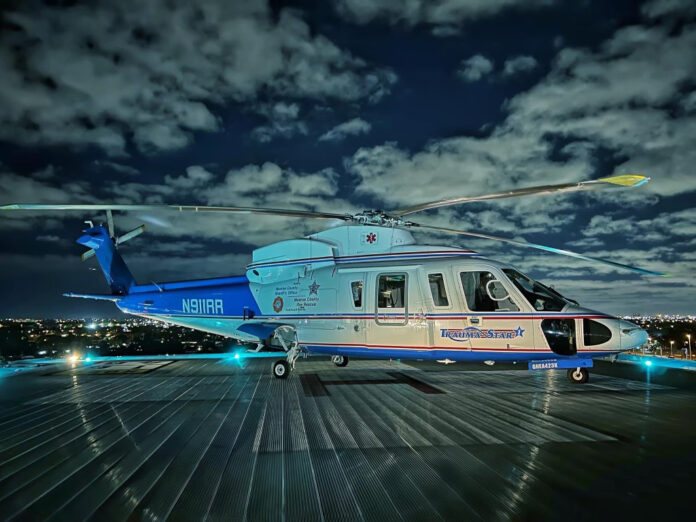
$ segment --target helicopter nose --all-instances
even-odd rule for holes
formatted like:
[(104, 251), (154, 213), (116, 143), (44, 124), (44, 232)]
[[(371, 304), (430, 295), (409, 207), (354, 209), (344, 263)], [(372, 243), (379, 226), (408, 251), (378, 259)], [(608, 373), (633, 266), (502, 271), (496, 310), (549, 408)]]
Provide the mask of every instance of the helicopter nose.
[(648, 339), (648, 333), (644, 330), (633, 323), (624, 320), (620, 320), (618, 325), (620, 338), (620, 350), (631, 350), (639, 347), (646, 343)]

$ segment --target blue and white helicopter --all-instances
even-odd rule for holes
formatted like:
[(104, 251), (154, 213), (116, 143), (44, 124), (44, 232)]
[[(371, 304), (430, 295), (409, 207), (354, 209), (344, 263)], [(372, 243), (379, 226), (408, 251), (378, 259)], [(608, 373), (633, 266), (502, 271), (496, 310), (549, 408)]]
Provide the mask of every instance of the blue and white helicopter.
[[(635, 187), (650, 180), (642, 175), (626, 175), (581, 182), (535, 187), (480, 196), (446, 199), (391, 211), (364, 211), (353, 215), (284, 209), (182, 205), (77, 205), (17, 204), (2, 206), (0, 210), (42, 210), (107, 211), (107, 226), (90, 226), (77, 241), (89, 249), (82, 258), (96, 257), (112, 291), (106, 295), (70, 293), (66, 296), (113, 301), (123, 312), (230, 337), (256, 344), (256, 351), (278, 351), (279, 358), (272, 365), (273, 376), (286, 379), (300, 355), (327, 355), (338, 366), (347, 366), (349, 357), (430, 360), (446, 363), (461, 361), (505, 361), (528, 362), (530, 369), (567, 369), (568, 377), (574, 383), (585, 383), (594, 359), (638, 347), (647, 342), (647, 333), (630, 322), (582, 307), (577, 302), (530, 278), (513, 267), (461, 248), (416, 244), (410, 230), (432, 231), (493, 240), (605, 264), (645, 275), (663, 276), (668, 275), (551, 247), (474, 232), (417, 224), (404, 217), (424, 210), (472, 202), (529, 195), (592, 190), (611, 187)], [(245, 274), (239, 276), (138, 285), (117, 250), (120, 245), (143, 232), (143, 225), (120, 237), (115, 237), (112, 211), (162, 210), (239, 213), (344, 221), (342, 225), (301, 238), (278, 242), (255, 250)]]

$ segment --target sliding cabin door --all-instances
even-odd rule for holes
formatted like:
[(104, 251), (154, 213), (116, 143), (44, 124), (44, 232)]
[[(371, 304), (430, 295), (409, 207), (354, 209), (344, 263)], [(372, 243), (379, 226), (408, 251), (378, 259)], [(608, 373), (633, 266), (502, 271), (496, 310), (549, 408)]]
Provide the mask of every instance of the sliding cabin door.
[(416, 270), (400, 270), (396, 269), (369, 274), (373, 309), (373, 321), (367, 332), (366, 346), (377, 356), (391, 358), (409, 357), (414, 358), (427, 358), (429, 353), (428, 338), (428, 331), (422, 304), (423, 300)]

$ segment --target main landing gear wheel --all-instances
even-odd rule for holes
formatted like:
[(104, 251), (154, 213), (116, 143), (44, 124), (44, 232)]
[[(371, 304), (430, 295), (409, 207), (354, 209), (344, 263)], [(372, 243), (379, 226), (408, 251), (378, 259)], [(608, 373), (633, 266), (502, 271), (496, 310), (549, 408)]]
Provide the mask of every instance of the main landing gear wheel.
[(334, 364), (339, 367), (344, 367), (348, 365), (349, 360), (347, 356), (339, 355), (333, 355), (331, 359)]
[(583, 384), (587, 382), (589, 378), (589, 373), (587, 369), (578, 367), (580, 368), (568, 369), (567, 372), (568, 379), (573, 383), (579, 384)]
[(272, 366), (272, 372), (275, 377), (281, 379), (286, 379), (290, 372), (290, 368), (288, 362), (284, 359), (280, 359), (282, 360), (275, 361)]

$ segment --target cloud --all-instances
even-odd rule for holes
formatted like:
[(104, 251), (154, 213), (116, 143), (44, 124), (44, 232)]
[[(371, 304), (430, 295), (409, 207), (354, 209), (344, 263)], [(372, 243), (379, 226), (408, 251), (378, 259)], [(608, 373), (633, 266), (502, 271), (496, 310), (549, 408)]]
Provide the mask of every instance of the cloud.
[(66, 183), (61, 186), (57, 186), (52, 182), (44, 178), (36, 179), (30, 176), (23, 176), (8, 172), (0, 172), (0, 187), (2, 187), (2, 199), (0, 204), (21, 203), (63, 203), (87, 201), (91, 197), (88, 184), (76, 181)]
[(688, 208), (683, 210), (674, 212), (664, 212), (652, 218), (647, 219), (617, 218), (607, 215), (599, 215), (593, 216), (587, 226), (582, 230), (582, 234), (589, 238), (594, 238), (609, 235), (620, 234), (624, 236), (628, 242), (675, 243), (696, 237), (696, 208)]
[(653, 0), (643, 4), (640, 11), (645, 15), (652, 18), (656, 18), (675, 15), (691, 15), (696, 14), (696, 4), (690, 0)]
[(574, 248), (579, 247), (584, 249), (591, 248), (600, 247), (604, 246), (604, 242), (596, 237), (591, 237), (589, 238), (584, 238), (573, 241), (567, 242), (567, 245)]
[(99, 168), (105, 168), (110, 169), (118, 173), (133, 176), (140, 174), (140, 172), (135, 168), (124, 164), (106, 160), (96, 160), (92, 163)]
[(165, 176), (165, 185), (172, 187), (174, 189), (182, 189), (187, 191), (208, 183), (212, 181), (215, 176), (204, 168), (200, 166), (195, 165), (187, 167), (185, 175), (177, 177), (171, 176), (169, 175)]
[(460, 66), (456, 73), (459, 78), (466, 82), (476, 82), (493, 71), (494, 66), (493, 62), (481, 54), (477, 54), (461, 62)]
[(319, 137), (319, 141), (340, 141), (351, 135), (356, 135), (369, 133), (372, 127), (370, 123), (360, 118), (354, 118), (338, 125), (325, 133)]
[(116, 3), (104, 1), (45, 7), (37, 10), (19, 3), (3, 12), (6, 23), (0, 36), (0, 139), (23, 144), (97, 146), (113, 156), (126, 156), (129, 141), (146, 154), (188, 146), (196, 132), (217, 132), (222, 126), (214, 108), (228, 102), (256, 102), (261, 93), (266, 97), (373, 103), (388, 93), (397, 76), (387, 69), (377, 68), (343, 50), (321, 34), (314, 35), (298, 10), (285, 9), (275, 13), (263, 2), (192, 2), (158, 0), (145, 4), (131, 0)]
[[(250, 164), (221, 173), (212, 172), (200, 166), (189, 166), (182, 175), (168, 175), (159, 183), (129, 182), (111, 182), (104, 186), (105, 198), (115, 203), (128, 204), (192, 204), (249, 207), (289, 208), (311, 210), (328, 210), (348, 213), (352, 208), (349, 202), (341, 198), (338, 185), (339, 175), (334, 169), (327, 168), (312, 172), (299, 172), (283, 168), (271, 161), (261, 164)], [(116, 216), (118, 229), (127, 230), (147, 221), (151, 225), (146, 233), (154, 238), (183, 239), (199, 242), (211, 240), (236, 243), (235, 251), (251, 250), (249, 247), (240, 248), (239, 244), (258, 246), (315, 232), (329, 226), (330, 221), (249, 214), (215, 213), (180, 213), (176, 211), (162, 211), (143, 215), (120, 213)]]
[[(489, 75), (494, 71), (494, 62), (481, 54), (477, 54), (461, 62), (459, 67), (456, 73), (459, 78), (466, 82), (476, 82)], [(504, 62), (501, 74), (504, 77), (510, 77), (532, 71), (538, 66), (538, 62), (534, 57), (526, 55), (521, 55), (515, 57), (509, 58)]]
[[(356, 194), (373, 198), (392, 209), (451, 197), (492, 193), (520, 187), (547, 184), (550, 178), (560, 182), (591, 178), (591, 166), (587, 164), (584, 151), (572, 150), (564, 161), (555, 162), (545, 159), (554, 149), (549, 143), (539, 142), (532, 137), (509, 134), (495, 135), (486, 138), (459, 137), (433, 142), (421, 151), (412, 154), (392, 143), (370, 148), (362, 148), (346, 161), (346, 167), (357, 179)], [(541, 196), (495, 201), (495, 209), (504, 211), (495, 230), (502, 231), (510, 228), (509, 221), (513, 219), (519, 232), (560, 226), (573, 213), (569, 211), (570, 199), (566, 196), (546, 196)], [(480, 213), (482, 208), (491, 208), (471, 204), (455, 208), (448, 214), (442, 214), (441, 226), (452, 226), (463, 222), (457, 212)], [(493, 216), (488, 214), (487, 225), (493, 225)], [(429, 214), (428, 219), (434, 219), (437, 214)], [(526, 225), (520, 222), (524, 217)]]
[(56, 235), (48, 234), (44, 234), (46, 235), (38, 235), (36, 238), (37, 241), (42, 241), (52, 243), (58, 243), (64, 241), (64, 238), (62, 238)]
[(424, 0), (333, 0), (337, 12), (350, 21), (361, 24), (369, 23), (377, 20), (395, 24), (410, 26), (425, 24), (448, 27), (459, 25), (463, 23), (493, 16), (504, 10), (516, 8), (521, 9), (536, 8), (552, 4), (553, 0), (485, 0), (481, 1), (463, 0), (442, 0), (435, 2)]
[[(58, 204), (77, 203), (93, 203), (94, 195), (89, 183), (78, 181), (71, 181), (63, 182), (56, 176), (56, 170), (50, 166), (31, 175), (19, 175), (12, 172), (0, 170), (0, 205), (28, 203), (54, 203)], [(5, 211), (0, 215), (0, 230), (34, 230), (39, 229), (45, 231), (60, 225), (61, 220), (67, 217), (65, 213), (55, 212)]]
[(558, 54), (549, 75), (532, 89), (513, 98), (508, 105), (509, 116), (500, 132), (535, 135), (539, 141), (551, 135), (573, 140), (586, 140), (613, 152), (617, 158), (629, 158), (617, 165), (616, 173), (637, 172), (653, 175), (653, 182), (645, 187), (648, 191), (663, 195), (671, 195), (696, 189), (690, 167), (696, 162), (696, 152), (689, 139), (696, 130), (696, 115), (678, 106), (694, 92), (691, 80), (696, 73), (696, 25), (685, 25), (675, 31), (667, 26), (632, 26), (619, 30), (595, 52), (579, 49), (564, 49)]
[(502, 75), (508, 77), (523, 73), (530, 72), (538, 66), (538, 62), (533, 56), (521, 55), (513, 58), (509, 58), (504, 62)]
[(449, 25), (440, 25), (434, 27), (431, 32), (433, 36), (440, 37), (449, 37), (458, 35), (461, 32), (457, 26)]
[[(38, 180), (9, 173), (0, 173), (0, 186), (7, 189), (7, 199), (0, 204), (18, 202), (93, 203), (98, 200), (126, 204), (188, 204), (305, 209), (348, 213), (354, 209), (339, 193), (339, 174), (331, 168), (310, 172), (297, 172), (269, 162), (262, 164), (251, 164), (219, 174), (197, 165), (187, 167), (183, 173), (167, 174), (159, 183), (115, 180), (100, 183), (98, 189), (89, 182), (73, 183), (58, 179)], [(205, 275), (230, 274), (244, 266), (241, 262), (233, 266), (216, 265), (216, 273), (206, 263), (221, 248), (220, 244), (248, 262), (252, 248), (287, 239), (305, 236), (336, 224), (330, 220), (304, 219), (251, 214), (178, 212), (162, 210), (145, 213), (114, 212), (116, 230), (121, 233), (146, 222), (148, 226), (145, 234), (127, 246), (135, 252), (141, 249), (144, 256), (155, 264), (142, 263), (154, 279), (190, 277), (190, 256), (200, 254), (206, 261)], [(5, 235), (40, 231), (41, 241), (48, 241), (49, 235), (66, 241), (54, 244), (79, 250), (71, 243), (84, 227), (81, 222), (85, 219), (94, 219), (96, 223), (103, 223), (103, 212), (3, 212), (0, 218), (0, 231)], [(17, 243), (15, 250), (19, 254), (32, 255), (32, 243)], [(25, 273), (27, 266), (16, 265), (15, 270)], [(159, 255), (168, 249), (176, 251), (169, 256)], [(166, 247), (168, 241), (182, 247)], [(184, 260), (188, 260), (188, 268), (184, 268)], [(144, 242), (136, 249), (139, 240)], [(178, 255), (181, 264), (174, 260)]]
[[(655, 204), (655, 200), (645, 196), (652, 194), (668, 196), (696, 191), (696, 180), (691, 173), (696, 154), (691, 137), (696, 134), (696, 114), (679, 109), (679, 104), (695, 91), (689, 82), (696, 74), (696, 25), (686, 25), (678, 29), (652, 25), (627, 27), (618, 31), (595, 51), (568, 48), (559, 52), (548, 75), (534, 87), (514, 97), (505, 106), (507, 118), (482, 137), (460, 137), (435, 140), (418, 152), (403, 150), (395, 143), (360, 149), (346, 162), (346, 168), (358, 178), (356, 193), (382, 201), (392, 208), (460, 195), (474, 195), (540, 184), (568, 182), (599, 177), (595, 150), (609, 151), (616, 160), (615, 174), (637, 173), (653, 175), (653, 181), (645, 186), (613, 195), (608, 192), (586, 197), (605, 199), (620, 198), (635, 207)], [(579, 199), (543, 197), (494, 203), (517, 217), (533, 218), (535, 211), (546, 218), (558, 213), (561, 205), (575, 205)]]
[(266, 143), (277, 137), (289, 138), (297, 134), (308, 134), (307, 125), (302, 121), (297, 120), (301, 109), (297, 103), (296, 103), (277, 102), (272, 104), (260, 104), (255, 108), (256, 112), (266, 117), (270, 124), (257, 127), (252, 131), (252, 138), (262, 143)]

